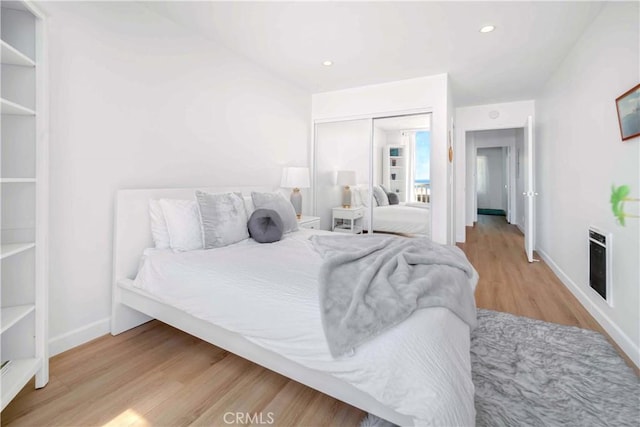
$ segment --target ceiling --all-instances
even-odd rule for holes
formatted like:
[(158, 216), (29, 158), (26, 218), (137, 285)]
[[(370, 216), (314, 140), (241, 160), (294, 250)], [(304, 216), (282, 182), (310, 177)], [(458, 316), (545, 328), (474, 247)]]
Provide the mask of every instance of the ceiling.
[[(604, 6), (603, 2), (379, 2), (163, 2), (144, 2), (146, 7), (206, 37), (216, 40), (275, 74), (313, 93), (443, 73), (449, 74), (456, 107), (530, 99), (534, 98), (588, 25)], [(489, 23), (496, 26), (495, 32), (481, 34), (478, 28)], [(330, 67), (322, 66), (323, 60), (331, 60), (335, 64)]]

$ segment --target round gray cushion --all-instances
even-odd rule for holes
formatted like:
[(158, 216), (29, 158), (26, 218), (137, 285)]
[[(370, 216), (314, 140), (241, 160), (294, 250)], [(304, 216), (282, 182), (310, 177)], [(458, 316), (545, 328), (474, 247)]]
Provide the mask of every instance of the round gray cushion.
[(282, 238), (284, 227), (283, 222), (279, 214), (274, 210), (261, 208), (254, 211), (248, 222), (248, 228), (250, 236), (259, 243), (270, 243), (278, 241)]

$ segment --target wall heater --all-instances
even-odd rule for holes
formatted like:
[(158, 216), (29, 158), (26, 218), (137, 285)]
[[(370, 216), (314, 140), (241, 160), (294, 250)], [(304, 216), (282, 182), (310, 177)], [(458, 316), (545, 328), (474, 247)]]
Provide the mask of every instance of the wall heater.
[(611, 290), (612, 282), (611, 266), (612, 242), (611, 233), (606, 233), (590, 225), (589, 230), (589, 281), (590, 287), (596, 291), (610, 306), (613, 306), (613, 302)]

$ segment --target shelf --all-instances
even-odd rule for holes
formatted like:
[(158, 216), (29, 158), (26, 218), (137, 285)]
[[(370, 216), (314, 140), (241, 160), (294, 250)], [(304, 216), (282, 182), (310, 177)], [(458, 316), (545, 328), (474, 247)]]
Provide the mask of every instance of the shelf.
[(35, 305), (31, 304), (30, 305), (26, 305), (3, 307), (0, 310), (1, 311), (0, 320), (1, 328), (0, 333), (4, 333), (6, 331), (14, 325), (19, 321), (30, 313), (35, 310)]
[(0, 56), (2, 64), (23, 66), (30, 67), (35, 67), (35, 62), (12, 46), (0, 39), (0, 43), (1, 51)]
[(48, 181), (48, 133), (41, 131), (48, 126), (44, 121), (49, 110), (47, 99), (47, 84), (41, 84), (47, 75), (46, 26), (45, 17), (32, 0), (2, 0), (2, 31), (0, 43), (0, 61), (2, 65), (0, 104), (0, 112), (3, 123), (2, 138), (3, 172), (0, 176), (0, 189), (5, 192), (2, 198), (3, 227), (0, 254), (2, 261), (2, 305), (0, 309), (1, 357), (2, 361), (10, 360), (0, 378), (0, 410), (4, 409), (24, 387), (33, 384), (32, 378), (36, 375), (35, 388), (42, 388), (49, 382), (48, 315), (48, 277), (46, 270), (49, 254), (47, 238), (47, 215), (49, 194), (45, 185)]
[(1, 114), (18, 115), (22, 115), (33, 116), (35, 115), (35, 111), (26, 107), (20, 105), (5, 99), (0, 98)]
[(0, 260), (17, 254), (32, 248), (35, 247), (35, 243), (31, 242), (32, 243), (22, 243), (8, 244), (4, 244), (0, 246)]
[(4, 409), (6, 406), (29, 381), (36, 373), (40, 367), (40, 360), (36, 358), (31, 358), (27, 359), (20, 359), (12, 360), (8, 366), (6, 372), (2, 375), (0, 380), (1, 400), (2, 409)]
[(0, 178), (0, 183), (4, 184), (5, 183), (34, 183), (36, 182), (36, 178)]

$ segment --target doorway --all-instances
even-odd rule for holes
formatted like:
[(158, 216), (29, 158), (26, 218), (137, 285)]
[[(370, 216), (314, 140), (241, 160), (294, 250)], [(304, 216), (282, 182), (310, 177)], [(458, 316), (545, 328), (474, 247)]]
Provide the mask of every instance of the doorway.
[[(466, 131), (466, 186), (470, 191), (466, 192), (465, 208), (466, 226), (472, 226), (478, 219), (478, 209), (493, 209), (504, 210), (506, 221), (524, 230), (524, 210), (522, 194), (524, 187), (523, 175), (521, 171), (524, 142), (524, 128), (503, 129), (472, 131)], [(479, 162), (486, 165), (487, 169), (483, 171), (483, 166), (479, 166)], [(478, 182), (482, 177), (484, 184)], [(488, 197), (492, 200), (487, 204)]]
[(482, 215), (493, 215), (508, 218), (509, 205), (509, 165), (508, 161), (509, 153), (509, 147), (493, 147), (489, 148), (477, 148), (476, 155), (476, 169), (477, 173), (476, 182), (476, 196), (477, 214)]

